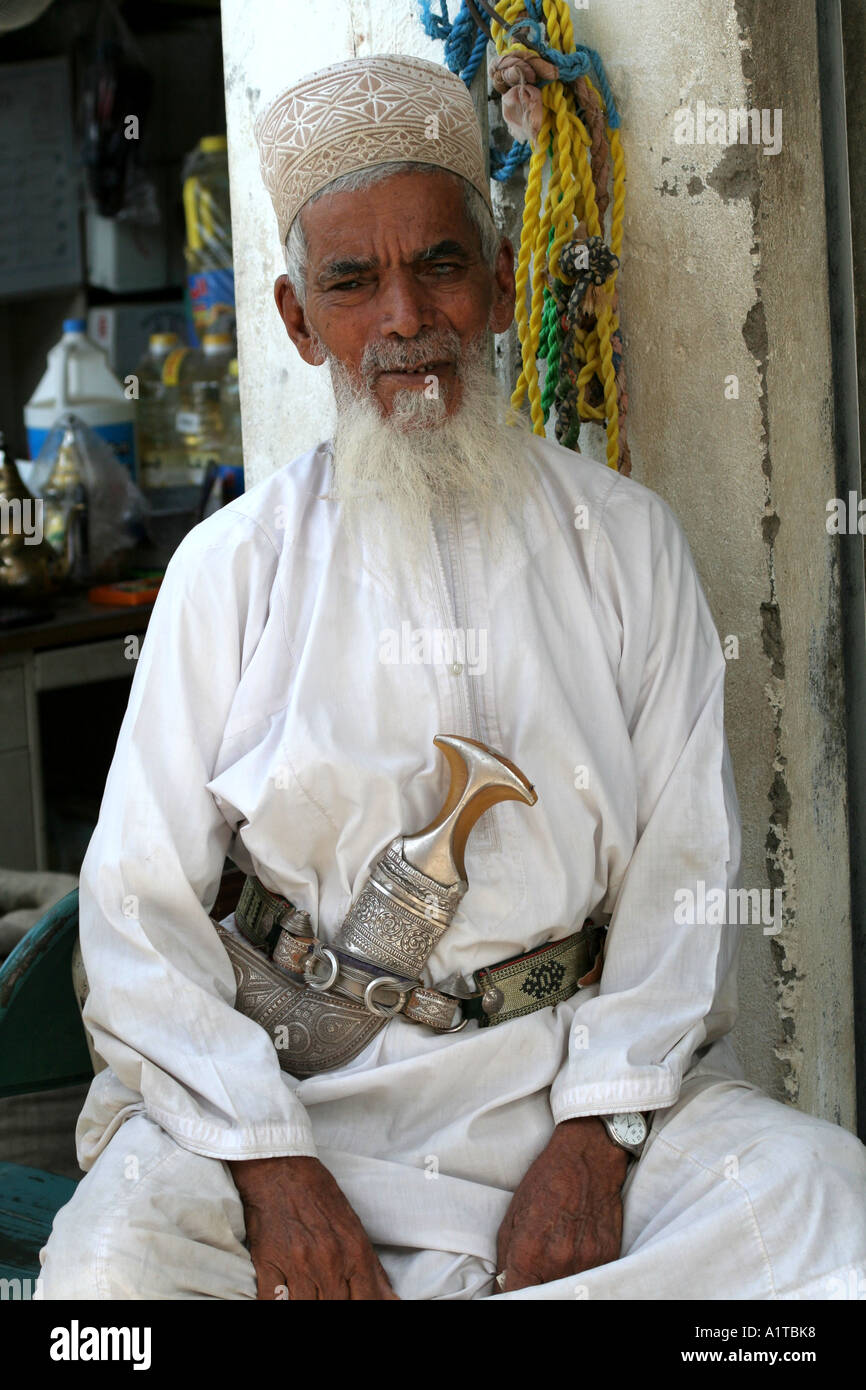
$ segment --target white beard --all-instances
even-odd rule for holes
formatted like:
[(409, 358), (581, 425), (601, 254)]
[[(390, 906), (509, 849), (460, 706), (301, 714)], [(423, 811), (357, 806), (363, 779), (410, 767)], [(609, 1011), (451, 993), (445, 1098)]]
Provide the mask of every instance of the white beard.
[(476, 512), (493, 557), (513, 539), (513, 523), (530, 488), (532, 468), (526, 449), (528, 424), (510, 408), (485, 360), (486, 334), (462, 351), (456, 334), (431, 331), (403, 344), (384, 343), (366, 352), (361, 371), (371, 360), (385, 366), (412, 365), (423, 356), (429, 361), (446, 356), (456, 358), (461, 390), (460, 406), (449, 416), (445, 396), (429, 397), (425, 389), (409, 388), (395, 393), (390, 416), (384, 414), (371, 388), (372, 372), (367, 373), (368, 389), (358, 388), (340, 362), (321, 345), (329, 364), (336, 408), (331, 497), (340, 501), (347, 530), (375, 549), (375, 537), (382, 525), (383, 508), (388, 519), (389, 549), (396, 548), (413, 570), (428, 552), (431, 523), (435, 517), (449, 514), (451, 498)]

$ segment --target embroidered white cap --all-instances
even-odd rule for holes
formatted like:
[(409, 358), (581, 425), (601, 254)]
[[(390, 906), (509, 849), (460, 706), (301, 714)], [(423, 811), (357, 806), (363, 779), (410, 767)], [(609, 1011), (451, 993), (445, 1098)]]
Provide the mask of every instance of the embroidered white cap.
[(409, 56), (385, 55), (351, 59), (313, 72), (284, 90), (259, 114), (254, 127), (263, 181), (272, 199), (282, 245), (295, 216), (309, 198), (340, 175), (382, 163), (416, 161), (452, 171), (469, 181), (492, 205), (480, 129), (471, 96), (462, 80), (440, 64)]

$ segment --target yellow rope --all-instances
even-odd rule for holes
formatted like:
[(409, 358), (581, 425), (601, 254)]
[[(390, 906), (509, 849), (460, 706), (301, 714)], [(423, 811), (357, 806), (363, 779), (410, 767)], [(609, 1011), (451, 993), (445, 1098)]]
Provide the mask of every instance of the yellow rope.
[(606, 126), (613, 162), (613, 200), (611, 230), (611, 250), (619, 257), (622, 249), (625, 197), (625, 163), (618, 129)]
[[(543, 115), (536, 146), (530, 159), (516, 278), (516, 319), (523, 365), (511, 399), (516, 408), (527, 398), (534, 433), (544, 435), (545, 427), (537, 363), (541, 337), (544, 290), (549, 276), (567, 283), (571, 279), (560, 270), (560, 253), (575, 237), (577, 226), (582, 222), (587, 237), (604, 237), (591, 162), (592, 138), (580, 116), (573, 86), (555, 79), (541, 87)], [(577, 372), (577, 419), (604, 422), (607, 431), (607, 462), (614, 470), (621, 465), (620, 404), (611, 342), (620, 325), (616, 307), (616, 269), (595, 296), (595, 323), (589, 330), (576, 326), (568, 330), (569, 347)], [(625, 164), (618, 130), (605, 123), (612, 173), (610, 250), (619, 258), (622, 250), (625, 194)], [(563, 0), (543, 0), (544, 21), (548, 44), (566, 55), (576, 51), (569, 5)], [(524, 0), (504, 0), (498, 7), (501, 22), (491, 22), (491, 31), (498, 53), (531, 53), (524, 44), (508, 42), (507, 28), (526, 15)], [(585, 393), (597, 377), (602, 386), (603, 404), (588, 404)], [(542, 181), (552, 143), (551, 165), (547, 191), (542, 198)], [(587, 74), (585, 80), (603, 112), (605, 108), (600, 94)]]
[(531, 381), (538, 388), (536, 353), (530, 350), (528, 334), (528, 306), (527, 287), (530, 265), (537, 240), (536, 236), (540, 217), (542, 178), (546, 157), (546, 142), (549, 138), (550, 120), (546, 112), (541, 129), (538, 150), (532, 155), (527, 182), (524, 217), (516, 278), (516, 309), (515, 314), (522, 353), (523, 368), (512, 398), (514, 405), (519, 407)]

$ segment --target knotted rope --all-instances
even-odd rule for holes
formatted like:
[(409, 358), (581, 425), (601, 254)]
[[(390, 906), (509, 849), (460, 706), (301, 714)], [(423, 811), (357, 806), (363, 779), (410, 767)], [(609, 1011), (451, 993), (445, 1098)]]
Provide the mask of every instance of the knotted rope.
[[(622, 249), (625, 193), (625, 163), (619, 135), (620, 117), (599, 54), (589, 47), (575, 44), (570, 13), (565, 0), (468, 0), (452, 25), (444, 0), (441, 14), (433, 15), (430, 0), (420, 0), (425, 30), (433, 37), (446, 39), (446, 61), (468, 84), (479, 68), (487, 44), (480, 9), (490, 16), (490, 34), (498, 53), (490, 68), (494, 87), (502, 96), (503, 116), (515, 141), (507, 156), (491, 151), (491, 176), (504, 179), (530, 155), (517, 273), (516, 319), (523, 365), (511, 399), (516, 408), (527, 399), (534, 432), (542, 436), (551, 411), (555, 412), (555, 434), (560, 443), (578, 451), (581, 422), (604, 422), (607, 438), (606, 459), (610, 467), (629, 474), (630, 459), (626, 433), (627, 397), (616, 284)], [(610, 211), (610, 240), (605, 241), (603, 220)], [(538, 361), (546, 362), (543, 390), (539, 380)], [(546, 194), (541, 191), (549, 160)]]

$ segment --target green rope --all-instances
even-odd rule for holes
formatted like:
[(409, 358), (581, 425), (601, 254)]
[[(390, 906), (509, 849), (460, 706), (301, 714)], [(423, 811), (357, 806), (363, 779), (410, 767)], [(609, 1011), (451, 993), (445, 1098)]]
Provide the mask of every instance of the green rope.
[(555, 397), (559, 381), (560, 369), (561, 339), (557, 301), (554, 295), (545, 286), (544, 290), (540, 347), (540, 356), (548, 361), (541, 401), (544, 420), (546, 424)]
[[(541, 399), (543, 418), (546, 425), (555, 398), (559, 382), (562, 341), (560, 326), (560, 312), (557, 295), (546, 286), (543, 290), (543, 303), (538, 355), (548, 363)], [(554, 230), (551, 226), (548, 241), (548, 251), (554, 239)], [(548, 156), (553, 162), (553, 143), (552, 138), (548, 150)]]

